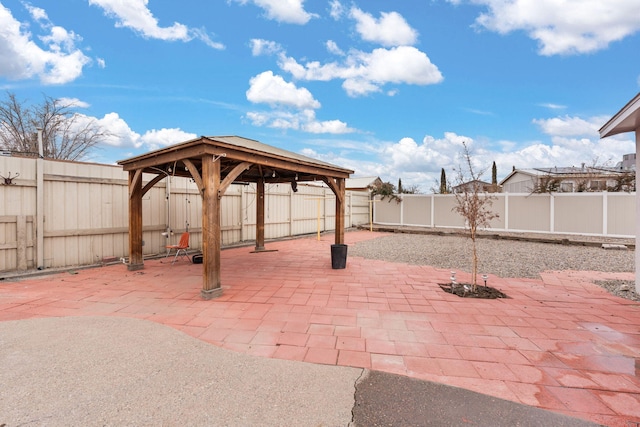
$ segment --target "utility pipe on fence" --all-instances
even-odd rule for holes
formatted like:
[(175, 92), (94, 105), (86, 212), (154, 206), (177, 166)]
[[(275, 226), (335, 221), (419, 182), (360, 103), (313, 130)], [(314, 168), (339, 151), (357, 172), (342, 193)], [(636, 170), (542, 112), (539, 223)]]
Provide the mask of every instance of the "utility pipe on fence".
[[(320, 202), (323, 200), (332, 198), (334, 197), (328, 197), (324, 196), (322, 197), (313, 197), (305, 198), (305, 200), (316, 200), (317, 202), (317, 240), (319, 241), (321, 240), (320, 236), (321, 230), (321, 215)], [(326, 219), (326, 214), (325, 217)], [(326, 230), (326, 225), (325, 228)]]

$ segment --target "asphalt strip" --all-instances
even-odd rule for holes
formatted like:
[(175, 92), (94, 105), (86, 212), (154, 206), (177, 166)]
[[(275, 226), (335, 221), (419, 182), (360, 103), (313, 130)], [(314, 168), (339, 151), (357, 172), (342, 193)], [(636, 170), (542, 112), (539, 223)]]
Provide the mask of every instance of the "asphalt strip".
[(356, 405), (354, 409), (354, 425), (359, 427), (390, 426), (462, 426), (513, 427), (519, 426), (536, 427), (593, 427), (598, 425), (590, 422), (533, 407), (446, 385), (377, 371), (370, 371), (358, 381), (356, 395)]

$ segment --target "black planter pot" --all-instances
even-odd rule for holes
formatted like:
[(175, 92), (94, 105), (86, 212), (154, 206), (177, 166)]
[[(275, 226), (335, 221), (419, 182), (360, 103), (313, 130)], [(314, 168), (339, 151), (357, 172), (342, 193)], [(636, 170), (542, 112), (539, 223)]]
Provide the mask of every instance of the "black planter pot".
[(347, 250), (348, 246), (345, 244), (331, 244), (331, 253), (332, 269), (342, 269), (346, 268)]

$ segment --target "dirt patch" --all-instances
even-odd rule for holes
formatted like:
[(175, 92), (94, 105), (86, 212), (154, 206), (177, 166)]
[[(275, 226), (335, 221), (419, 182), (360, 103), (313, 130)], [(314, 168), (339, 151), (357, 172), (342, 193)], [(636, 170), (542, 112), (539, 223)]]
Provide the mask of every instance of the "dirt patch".
[(460, 283), (453, 286), (450, 283), (446, 284), (438, 284), (443, 291), (465, 298), (495, 299), (500, 298), (509, 298), (506, 294), (492, 287), (478, 285), (474, 291), (472, 285)]

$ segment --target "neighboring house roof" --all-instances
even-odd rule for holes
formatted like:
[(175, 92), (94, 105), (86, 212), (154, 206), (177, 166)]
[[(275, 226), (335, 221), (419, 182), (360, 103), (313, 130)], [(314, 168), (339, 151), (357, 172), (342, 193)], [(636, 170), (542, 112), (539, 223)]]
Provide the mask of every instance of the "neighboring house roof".
[(469, 188), (474, 185), (479, 185), (483, 190), (483, 191), (493, 186), (492, 185), (491, 183), (480, 180), (473, 180), (457, 185), (452, 188), (453, 192), (457, 192), (457, 191), (465, 188)]
[(370, 176), (368, 177), (358, 177), (350, 178), (346, 179), (345, 185), (346, 189), (367, 189), (371, 185), (373, 185), (378, 182), (382, 182), (380, 178), (376, 176)]
[(536, 169), (515, 169), (507, 175), (504, 179), (500, 181), (499, 185), (503, 185), (511, 179), (514, 175), (519, 174), (523, 174), (528, 175), (533, 177), (542, 176), (545, 174)]
[(499, 185), (503, 185), (511, 179), (516, 174), (524, 174), (533, 177), (538, 177), (551, 176), (561, 178), (566, 178), (590, 176), (598, 177), (609, 176), (615, 176), (620, 174), (630, 172), (627, 170), (622, 170), (617, 168), (597, 167), (577, 167), (571, 166), (569, 167), (552, 167), (540, 168), (518, 169), (514, 170), (501, 181)]

